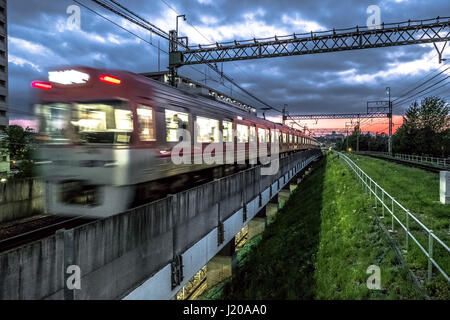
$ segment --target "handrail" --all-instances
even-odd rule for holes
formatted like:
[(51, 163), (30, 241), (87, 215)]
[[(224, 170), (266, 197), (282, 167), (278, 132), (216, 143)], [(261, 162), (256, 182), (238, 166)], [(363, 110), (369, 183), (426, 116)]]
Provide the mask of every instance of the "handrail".
[(386, 152), (365, 151), (361, 151), (357, 153), (366, 154), (370, 154), (379, 155), (388, 158), (392, 158), (415, 163), (432, 165), (438, 168), (450, 170), (450, 158), (439, 158), (435, 157), (423, 156), (404, 154), (395, 153), (392, 155)]
[[(385, 209), (392, 215), (392, 224), (391, 229), (394, 230), (394, 219), (406, 233), (406, 248), (408, 248), (408, 241), (409, 237), (414, 241), (428, 259), (428, 279), (432, 279), (432, 265), (434, 265), (449, 283), (450, 281), (450, 277), (433, 258), (434, 239), (439, 244), (448, 252), (450, 252), (449, 246), (443, 242), (440, 238), (435, 235), (433, 231), (426, 226), (416, 217), (380, 186), (347, 156), (342, 153), (335, 151), (354, 172), (361, 181), (363, 186), (365, 186), (369, 192), (369, 196), (374, 195), (375, 199), (375, 205), (377, 205), (377, 199), (382, 206), (384, 216)], [(410, 231), (409, 224), (409, 218), (413, 219), (428, 235), (428, 251), (424, 248)], [(404, 212), (406, 219), (406, 225), (402, 223), (398, 217), (394, 213), (394, 204)], [(377, 194), (377, 190), (381, 191), (381, 196)]]

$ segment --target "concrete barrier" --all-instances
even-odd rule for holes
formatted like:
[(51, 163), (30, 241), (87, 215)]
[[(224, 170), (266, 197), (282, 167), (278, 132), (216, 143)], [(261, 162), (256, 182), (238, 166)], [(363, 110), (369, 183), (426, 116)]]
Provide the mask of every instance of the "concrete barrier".
[(21, 180), (11, 180), (6, 183), (0, 183), (0, 223), (3, 223), (27, 217), (44, 212), (45, 196), (44, 198), (45, 187), (43, 182), (35, 179), (25, 179)]
[(440, 202), (443, 204), (450, 204), (450, 171), (440, 171)]
[[(261, 176), (259, 167), (255, 167), (174, 195), (135, 209), (70, 230), (71, 236), (65, 236), (61, 233), (24, 247), (0, 254), (0, 299), (120, 299), (126, 296), (136, 288), (148, 286), (159, 288), (144, 298), (155, 298), (166, 299), (171, 297), (233, 237), (258, 211), (271, 197), (273, 186), (281, 183), (280, 188), (287, 182), (286, 177), (292, 178), (304, 163), (318, 156), (320, 151), (310, 150), (280, 159), (280, 169), (277, 175), (269, 176)], [(65, 282), (67, 268), (73, 264), (79, 266), (81, 271), (81, 289), (68, 292)], [(128, 298), (140, 298), (139, 291)], [(245, 215), (248, 220), (243, 222)]]

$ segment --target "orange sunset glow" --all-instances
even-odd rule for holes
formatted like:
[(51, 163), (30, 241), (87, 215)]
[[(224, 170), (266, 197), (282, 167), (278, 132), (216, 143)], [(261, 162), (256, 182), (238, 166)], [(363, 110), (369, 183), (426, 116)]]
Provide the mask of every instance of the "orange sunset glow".
[[(350, 124), (351, 122), (356, 125), (356, 119), (322, 119), (317, 121), (315, 120), (307, 120), (295, 121), (302, 126), (305, 126), (309, 129), (332, 129), (341, 130), (346, 128), (346, 124)], [(388, 134), (389, 130), (389, 122), (387, 118), (382, 118), (378, 119), (361, 119), (361, 132), (369, 132), (381, 134), (382, 133)], [(393, 115), (393, 132), (394, 134), (401, 125), (402, 125), (403, 121), (403, 115)], [(266, 117), (270, 120), (276, 122), (281, 122), (281, 117)], [(287, 122), (290, 126), (291, 122), (294, 127), (298, 128), (298, 125), (288, 119)], [(301, 128), (303, 131), (303, 127)]]

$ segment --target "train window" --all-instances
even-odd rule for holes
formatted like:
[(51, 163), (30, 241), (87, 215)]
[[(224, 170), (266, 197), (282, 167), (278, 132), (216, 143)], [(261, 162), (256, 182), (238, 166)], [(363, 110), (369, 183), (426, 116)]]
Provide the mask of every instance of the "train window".
[(265, 143), (269, 140), (266, 140), (266, 130), (261, 128), (258, 128), (258, 135), (259, 143)]
[(170, 110), (165, 110), (166, 129), (167, 133), (166, 140), (168, 142), (178, 142), (182, 140), (181, 138), (184, 137), (184, 132), (188, 127), (188, 114)]
[(217, 120), (206, 118), (201, 117), (197, 117), (196, 123), (197, 127), (197, 142), (207, 143), (212, 142), (220, 142), (219, 137), (219, 121)]
[(124, 109), (123, 101), (101, 101), (103, 102), (79, 103), (75, 103), (72, 105), (55, 103), (35, 106), (40, 121), (39, 126), (39, 135), (40, 139), (59, 143), (68, 141), (94, 143), (129, 143), (130, 133), (133, 129), (132, 111)]
[(276, 129), (272, 130), (271, 131), (271, 142), (274, 143), (275, 143), (275, 141), (279, 142), (279, 131)]
[(117, 131), (124, 131), (131, 132), (133, 129), (132, 112), (129, 110), (115, 108), (113, 105), (98, 103), (91, 103), (87, 104), (77, 104), (74, 109), (76, 116), (72, 118), (71, 124), (79, 128), (79, 132), (94, 132)]
[(289, 143), (292, 143), (293, 142), (293, 138), (292, 134), (289, 134)]
[(116, 129), (122, 131), (132, 131), (133, 129), (132, 112), (129, 110), (116, 109), (115, 112), (115, 117)]
[(65, 129), (65, 128), (69, 127), (70, 115), (70, 107), (68, 104), (64, 104), (54, 103), (55, 104), (41, 105), (35, 105), (37, 116), (39, 123), (39, 137), (46, 136), (48, 140), (56, 140), (60, 141), (68, 140), (70, 137)]
[(256, 138), (257, 140), (256, 133), (256, 128), (254, 126), (250, 126), (250, 141), (255, 142), (253, 141), (257, 141)]
[(140, 105), (138, 109), (137, 110), (138, 119), (139, 123), (139, 133), (141, 141), (155, 141), (155, 131), (154, 127), (153, 110), (149, 107), (145, 107), (147, 106)]
[(233, 142), (233, 129), (232, 122), (227, 121), (223, 121), (223, 142)]
[(287, 134), (285, 133), (283, 133), (282, 136), (283, 137), (282, 142), (285, 143), (287, 142)]
[(239, 124), (238, 123), (236, 127), (237, 135), (237, 142), (248, 142), (248, 126), (243, 125)]
[(269, 143), (270, 141), (270, 130), (266, 129), (265, 128), (266, 142)]

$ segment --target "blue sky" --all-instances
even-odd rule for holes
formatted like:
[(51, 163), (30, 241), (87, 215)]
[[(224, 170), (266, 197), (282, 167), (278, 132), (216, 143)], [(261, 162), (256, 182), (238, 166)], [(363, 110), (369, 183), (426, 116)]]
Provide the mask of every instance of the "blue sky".
[[(255, 95), (274, 106), (282, 106), (286, 103), (291, 113), (340, 112), (363, 112), (367, 100), (385, 99), (385, 87), (390, 85), (393, 97), (406, 91), (430, 71), (440, 67), (434, 47), (429, 44), (408, 46), (257, 60), (223, 63), (224, 72)], [(9, 79), (11, 118), (23, 118), (31, 111), (32, 97), (30, 85), (31, 80), (45, 79), (47, 69), (61, 65), (84, 65), (142, 72), (157, 71), (158, 50), (89, 11), (81, 7), (81, 27), (78, 31), (68, 28), (67, 20), (70, 15), (66, 13), (68, 6), (76, 4), (71, 0), (8, 0), (8, 11)], [(301, 1), (197, 0), (184, 1), (166, 0), (120, 0), (118, 1), (166, 31), (174, 29), (176, 12), (187, 15), (188, 21), (195, 29), (185, 22), (180, 22), (180, 34), (188, 36), (191, 44), (271, 36), (365, 25), (368, 15), (366, 11), (369, 5), (378, 5), (381, 10), (381, 22), (390, 22), (450, 16), (450, 3), (446, 0), (410, 0), (357, 1), (305, 0)], [(159, 38), (113, 15), (88, 0), (79, 0), (103, 15), (157, 45)], [(179, 72), (196, 80), (204, 80), (205, 66), (199, 65), (194, 68), (182, 67)], [(230, 94), (230, 89), (219, 85), (218, 76), (207, 70), (208, 77), (207, 84)], [(233, 95), (256, 106), (260, 105), (234, 88)], [(161, 69), (165, 70), (168, 64), (168, 57), (161, 52)], [(160, 39), (160, 47), (167, 51), (167, 41)], [(435, 92), (444, 94), (449, 91), (447, 86)], [(395, 113), (403, 112), (400, 107)]]

